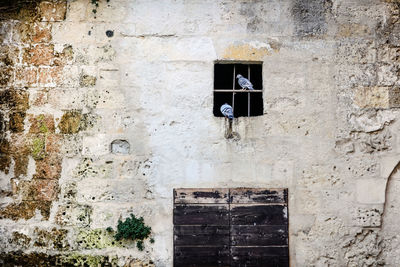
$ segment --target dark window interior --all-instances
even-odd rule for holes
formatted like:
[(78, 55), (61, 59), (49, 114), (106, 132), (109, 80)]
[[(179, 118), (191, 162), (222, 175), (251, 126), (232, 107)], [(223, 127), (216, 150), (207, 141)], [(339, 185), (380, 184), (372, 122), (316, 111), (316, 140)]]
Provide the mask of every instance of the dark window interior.
[[(255, 116), (263, 115), (262, 75), (262, 64), (226, 63), (216, 63), (214, 66), (214, 101), (213, 114), (217, 117), (223, 117), (220, 111), (220, 107), (225, 103), (227, 103), (233, 107), (234, 111), (234, 118), (240, 117)], [(236, 78), (237, 74), (240, 74), (251, 81), (255, 90), (260, 92), (249, 91), (241, 89)], [(222, 92), (218, 90), (228, 90)]]

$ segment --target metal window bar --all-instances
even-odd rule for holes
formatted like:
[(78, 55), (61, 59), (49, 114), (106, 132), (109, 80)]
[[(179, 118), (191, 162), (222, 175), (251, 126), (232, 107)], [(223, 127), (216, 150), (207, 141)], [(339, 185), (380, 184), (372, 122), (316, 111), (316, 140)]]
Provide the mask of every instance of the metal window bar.
[[(248, 92), (248, 117), (250, 117), (250, 95)], [(250, 65), (248, 65), (248, 78), (250, 82)]]
[(235, 83), (236, 79), (235, 74), (235, 65), (232, 66), (234, 66), (233, 73), (233, 83), (232, 98), (232, 105), (233, 115), (235, 110), (234, 108), (236, 107), (234, 105), (235, 101), (234, 103), (235, 95)]
[(223, 89), (214, 89), (214, 92), (227, 92), (244, 93), (259, 93), (263, 91), (261, 89), (253, 90), (239, 90)]

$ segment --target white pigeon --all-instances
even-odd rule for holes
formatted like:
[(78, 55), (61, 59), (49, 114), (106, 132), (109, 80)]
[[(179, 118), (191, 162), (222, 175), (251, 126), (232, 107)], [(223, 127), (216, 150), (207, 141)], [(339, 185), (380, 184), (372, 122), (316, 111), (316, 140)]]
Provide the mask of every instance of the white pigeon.
[(230, 119), (233, 119), (234, 117), (233, 112), (233, 108), (228, 104), (226, 103), (222, 105), (220, 109), (221, 113), (226, 117)]
[(239, 73), (236, 77), (238, 80), (239, 85), (241, 86), (243, 90), (247, 89), (252, 90), (254, 90), (253, 85), (249, 80), (245, 78), (240, 74)]

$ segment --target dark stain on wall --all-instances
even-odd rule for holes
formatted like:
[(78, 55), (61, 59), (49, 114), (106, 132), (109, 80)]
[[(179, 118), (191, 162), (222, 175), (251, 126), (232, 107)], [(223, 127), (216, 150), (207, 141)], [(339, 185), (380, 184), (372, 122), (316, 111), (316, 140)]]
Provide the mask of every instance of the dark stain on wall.
[(330, 11), (332, 6), (332, 0), (295, 0), (292, 9), (292, 15), (294, 19), (295, 30), (295, 34), (299, 37), (315, 37), (323, 35), (327, 32), (327, 15)]
[(42, 0), (4, 0), (0, 1), (0, 20), (8, 20), (10, 19), (25, 20), (29, 18), (33, 18), (36, 17), (38, 5), (41, 1)]

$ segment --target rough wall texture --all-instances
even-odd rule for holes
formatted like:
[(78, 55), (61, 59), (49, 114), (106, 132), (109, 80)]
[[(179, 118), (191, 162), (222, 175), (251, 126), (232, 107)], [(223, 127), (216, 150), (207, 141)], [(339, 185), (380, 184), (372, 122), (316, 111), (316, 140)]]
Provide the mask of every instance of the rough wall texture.
[[(400, 211), (400, 175), (397, 170), (400, 157), (399, 137), (400, 89), (400, 2), (396, 0), (316, 0), (216, 1), (212, 0), (148, 1), (113, 0), (27, 1), (1, 1), (0, 12), (0, 154), (0, 262), (23, 265), (81, 265), (172, 266), (172, 189), (179, 187), (244, 187), (289, 188), (290, 255), (292, 266), (396, 266), (400, 260), (400, 244), (398, 218)], [(264, 116), (236, 119), (232, 128), (241, 137), (228, 140), (224, 137), (226, 124), (224, 119), (213, 117), (213, 65), (215, 60), (263, 61)], [(145, 250), (141, 252), (130, 242), (116, 242), (106, 228), (116, 226), (118, 219), (127, 217), (131, 213), (142, 216), (152, 228), (155, 244), (145, 243)]]

